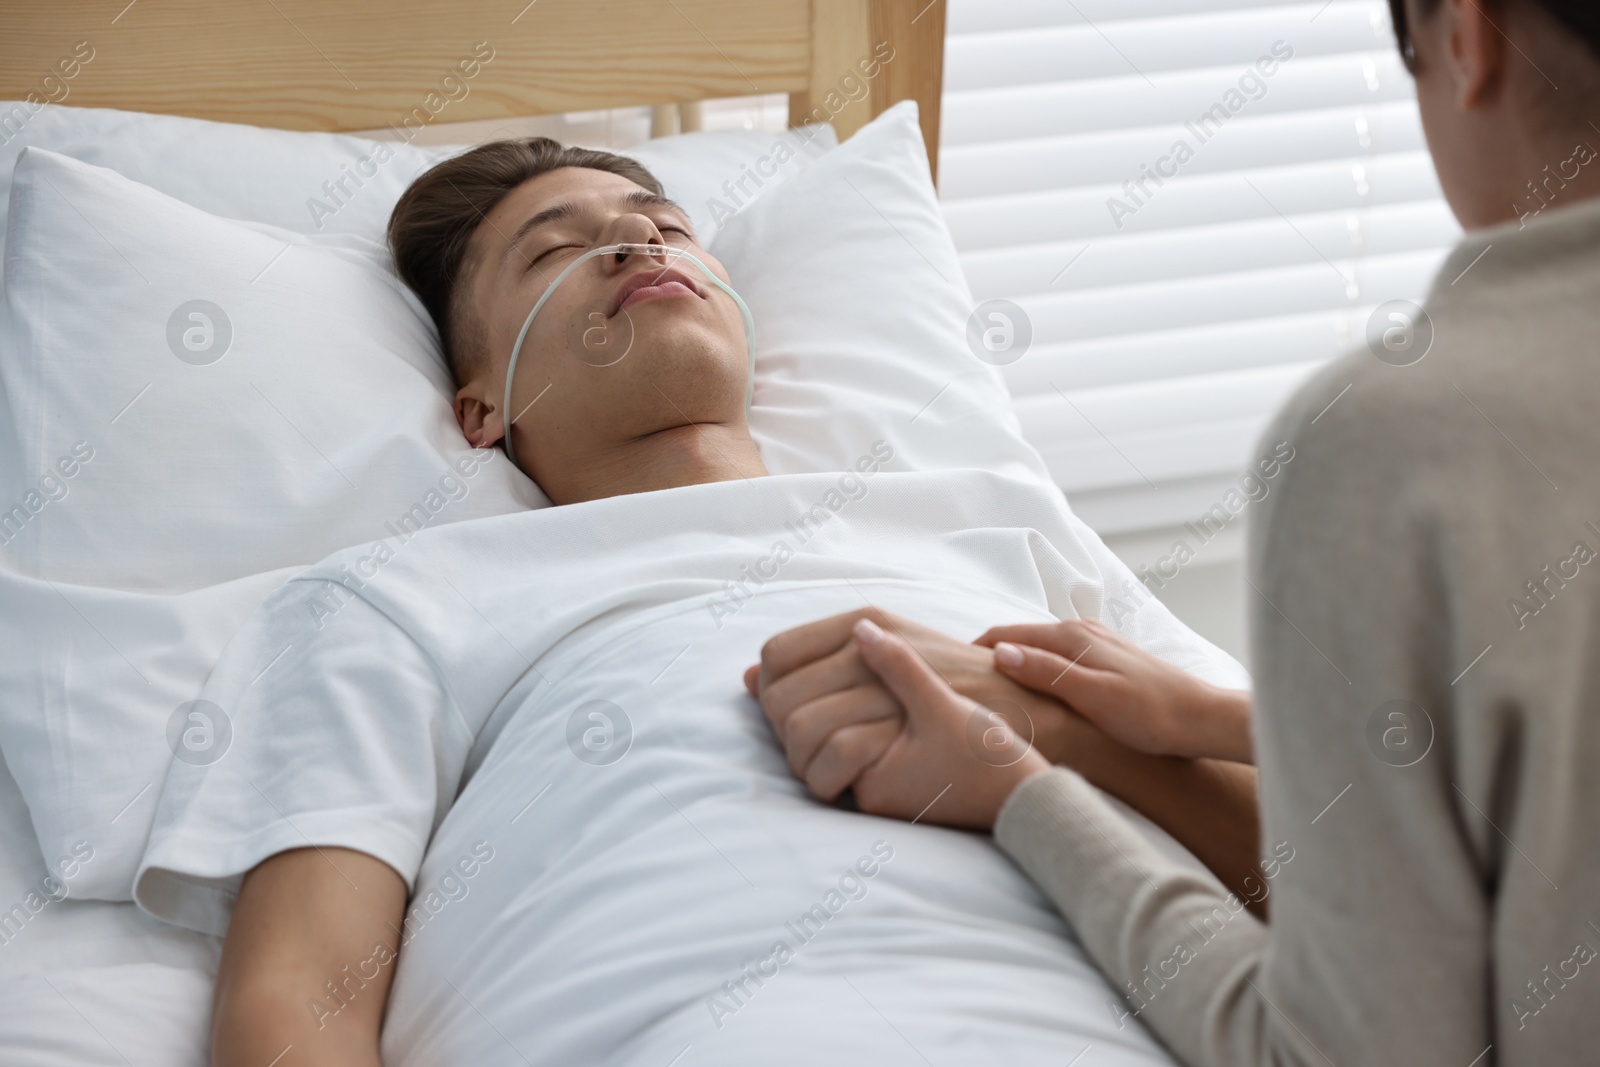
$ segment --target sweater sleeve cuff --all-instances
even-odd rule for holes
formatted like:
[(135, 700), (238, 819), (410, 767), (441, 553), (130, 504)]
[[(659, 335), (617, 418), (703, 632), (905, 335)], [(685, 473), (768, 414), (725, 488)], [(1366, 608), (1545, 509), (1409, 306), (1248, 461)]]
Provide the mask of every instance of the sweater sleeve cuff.
[(1093, 914), (1109, 908), (1120, 910), (1149, 880), (1150, 874), (1172, 866), (1162, 852), (1116, 812), (1097, 790), (1074, 771), (1059, 766), (1028, 778), (1010, 794), (998, 814), (993, 831), (996, 842), (1055, 903), (1072, 925), (1080, 929), (1097, 918), (1103, 922), (1113, 916)]

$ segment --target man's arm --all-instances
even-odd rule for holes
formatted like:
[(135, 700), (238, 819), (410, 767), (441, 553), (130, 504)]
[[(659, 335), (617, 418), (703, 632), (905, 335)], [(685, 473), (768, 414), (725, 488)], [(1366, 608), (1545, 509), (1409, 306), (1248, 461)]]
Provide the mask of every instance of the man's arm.
[(243, 880), (221, 957), (213, 1006), (212, 1063), (215, 1067), (318, 1067), (379, 1067), (379, 1032), (399, 946), (399, 932), (407, 897), (406, 883), (390, 866), (364, 853), (340, 848), (304, 848), (276, 854), (252, 869)]
[(1062, 751), (1043, 750), (1052, 763), (1074, 770), (1092, 784), (1134, 808), (1180, 842), (1256, 915), (1266, 918), (1268, 886), (1260, 867), (1261, 843), (1256, 770), (1250, 765), (1222, 760), (1154, 756), (1135, 751), (1082, 722), (1082, 732), (1075, 745)]

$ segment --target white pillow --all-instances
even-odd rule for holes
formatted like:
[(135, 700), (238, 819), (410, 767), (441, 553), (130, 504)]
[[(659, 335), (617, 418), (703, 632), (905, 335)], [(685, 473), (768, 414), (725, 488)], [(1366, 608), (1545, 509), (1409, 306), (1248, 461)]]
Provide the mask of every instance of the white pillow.
[[(422, 148), (405, 142), (380, 142), (347, 135), (278, 130), (180, 117), (113, 110), (0, 101), (0, 212), (6, 201), (14, 165), (22, 150), (31, 145), (105, 167), (208, 212), (228, 218), (266, 223), (303, 233), (356, 234), (381, 242), (392, 206), (415, 177), (438, 160), (464, 149), (449, 147)], [(740, 130), (695, 133), (649, 141), (625, 152), (646, 164), (689, 212), (703, 240), (710, 240), (727, 209), (737, 209), (763, 190), (788, 180), (837, 143), (831, 126), (776, 133)], [(0, 242), (5, 238), (6, 220), (0, 213)]]
[(109, 171), (41, 150), (28, 150), (15, 169), (0, 321), (0, 378), (16, 439), (0, 458), (0, 523), (4, 557), (27, 573), (78, 584), (170, 591), (195, 589), (269, 570), (312, 563), (338, 549), (383, 537), (420, 503), (424, 517), (457, 520), (534, 506), (538, 491), (496, 451), (474, 461), (450, 410), (453, 388), (426, 313), (386, 266), (384, 250), (359, 237), (316, 238), (217, 218)]
[(1022, 437), (1003, 381), (994, 367), (975, 356), (966, 339), (974, 305), (932, 185), (914, 101), (890, 109), (807, 170), (725, 223), (714, 250), (756, 318), (758, 362), (750, 427), (772, 473), (851, 469), (882, 438), (894, 449), (896, 467), (919, 470), (972, 467), (1049, 481), (1042, 459)]
[[(398, 142), (379, 143), (346, 135), (278, 130), (165, 115), (53, 105), (31, 112), (27, 102), (0, 102), (0, 124), (13, 134), (0, 145), (0, 203), (9, 189), (15, 163), (26, 147), (42, 148), (103, 167), (211, 213), (228, 218), (266, 223), (303, 233), (356, 234), (380, 240), (393, 205), (412, 180), (445, 152)], [(342, 181), (348, 194), (336, 188), (332, 199), (323, 184)], [(333, 205), (331, 214), (312, 207), (313, 199)], [(5, 221), (0, 219), (0, 238), (5, 235)]]
[(832, 126), (814, 126), (774, 133), (766, 131), (704, 131), (657, 139), (620, 151), (640, 161), (659, 179), (668, 195), (687, 211), (703, 246), (710, 248), (718, 239), (723, 225), (773, 190), (801, 176), (836, 147), (838, 141)]

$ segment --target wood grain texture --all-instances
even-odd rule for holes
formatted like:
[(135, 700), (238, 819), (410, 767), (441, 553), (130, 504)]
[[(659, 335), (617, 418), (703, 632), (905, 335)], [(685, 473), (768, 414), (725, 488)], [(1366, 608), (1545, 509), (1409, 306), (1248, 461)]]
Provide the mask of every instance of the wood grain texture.
[[(841, 140), (855, 132), (873, 116), (870, 95), (857, 67), (859, 62), (872, 56), (870, 0), (813, 0), (810, 15), (810, 50), (807, 85), (790, 97), (790, 125), (795, 126), (811, 122), (832, 122)], [(859, 84), (863, 90), (858, 94), (854, 87)]]
[(931, 169), (936, 178), (945, 19), (945, 0), (814, 0), (812, 9), (810, 74), (807, 88), (791, 95), (790, 125), (813, 121), (832, 121), (842, 140), (896, 102), (907, 99), (918, 100), (920, 121)]
[(875, 0), (872, 6), (872, 32), (874, 41), (885, 40), (893, 44), (897, 58), (884, 66), (882, 74), (873, 84), (873, 114), (878, 113), (900, 100), (915, 99), (919, 105), (919, 118), (933, 176), (937, 179), (946, 5), (945, 0)]
[[(810, 24), (809, 0), (534, 0), (392, 0), (349, 4), (317, 0), (147, 0), (49, 4), (31, 0), (3, 0), (0, 14), (0, 98), (24, 97), (78, 41), (90, 41), (97, 55), (71, 82), (69, 102), (298, 129), (349, 130), (394, 125), (434, 94), (446, 101), (438, 121), (462, 121), (794, 91), (807, 85)], [(483, 41), (493, 58), (450, 100), (442, 83)]]
[[(72, 3), (0, 0), (0, 99), (36, 99), (306, 130), (364, 130), (442, 122), (502, 119), (591, 109), (668, 104), (769, 93), (790, 93), (792, 121), (833, 120), (843, 138), (900, 98), (918, 98), (932, 157), (936, 143), (944, 0), (917, 17), (927, 0), (495, 0), (86, 0)], [(862, 78), (859, 65), (887, 41), (895, 57), (871, 78)], [(58, 72), (85, 41), (94, 56), (65, 81)]]

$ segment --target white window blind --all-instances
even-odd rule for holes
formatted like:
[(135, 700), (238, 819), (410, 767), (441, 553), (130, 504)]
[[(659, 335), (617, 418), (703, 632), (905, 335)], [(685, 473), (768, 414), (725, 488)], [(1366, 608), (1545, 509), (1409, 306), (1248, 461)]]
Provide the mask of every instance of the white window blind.
[(1004, 369), (1024, 428), (1081, 516), (1106, 534), (1184, 521), (1208, 506), (1241, 473), (1271, 413), (1315, 366), (1362, 340), (1373, 308), (1393, 298), (1418, 300), (1459, 230), (1442, 199), (1421, 132), (1410, 77), (1400, 63), (1383, 0), (950, 0), (939, 172), (942, 201), (976, 299), (1007, 298), (1023, 309), (1032, 324), (1032, 346)]

